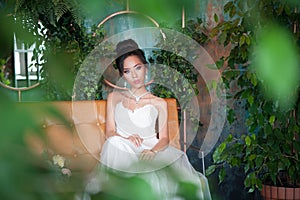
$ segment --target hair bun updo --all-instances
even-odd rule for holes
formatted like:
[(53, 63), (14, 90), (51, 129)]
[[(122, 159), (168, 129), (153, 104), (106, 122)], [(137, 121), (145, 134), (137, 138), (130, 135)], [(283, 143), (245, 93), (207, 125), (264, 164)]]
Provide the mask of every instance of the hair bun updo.
[(122, 41), (117, 44), (116, 49), (117, 57), (121, 56), (129, 52), (139, 49), (139, 47), (137, 43), (133, 40), (131, 39), (126, 40)]

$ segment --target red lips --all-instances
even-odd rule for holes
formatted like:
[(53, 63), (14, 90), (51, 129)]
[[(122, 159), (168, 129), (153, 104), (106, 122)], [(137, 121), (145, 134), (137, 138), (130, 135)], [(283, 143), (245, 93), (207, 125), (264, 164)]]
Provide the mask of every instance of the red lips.
[(134, 80), (133, 83), (135, 84), (139, 84), (140, 82), (140, 80)]

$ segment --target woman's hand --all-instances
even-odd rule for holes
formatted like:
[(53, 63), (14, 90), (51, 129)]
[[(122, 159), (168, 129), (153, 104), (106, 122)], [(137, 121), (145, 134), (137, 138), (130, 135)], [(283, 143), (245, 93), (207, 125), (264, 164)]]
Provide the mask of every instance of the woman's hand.
[(140, 155), (140, 160), (152, 160), (155, 156), (156, 154), (157, 153), (149, 149), (146, 149), (144, 150), (143, 151)]
[(139, 135), (135, 134), (130, 136), (127, 138), (127, 139), (133, 143), (136, 147), (138, 147), (142, 144), (143, 140)]

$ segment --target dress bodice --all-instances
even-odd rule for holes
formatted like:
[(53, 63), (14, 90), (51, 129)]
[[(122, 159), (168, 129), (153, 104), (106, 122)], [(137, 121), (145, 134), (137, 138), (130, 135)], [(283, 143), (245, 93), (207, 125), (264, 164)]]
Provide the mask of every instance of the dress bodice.
[(120, 102), (116, 105), (115, 112), (115, 120), (117, 133), (123, 136), (127, 137), (133, 134), (137, 134), (142, 138), (147, 139), (145, 138), (150, 138), (156, 136), (155, 126), (158, 115), (158, 111), (156, 107), (151, 104), (147, 104), (141, 107), (134, 110), (131, 110), (125, 107), (122, 102)]

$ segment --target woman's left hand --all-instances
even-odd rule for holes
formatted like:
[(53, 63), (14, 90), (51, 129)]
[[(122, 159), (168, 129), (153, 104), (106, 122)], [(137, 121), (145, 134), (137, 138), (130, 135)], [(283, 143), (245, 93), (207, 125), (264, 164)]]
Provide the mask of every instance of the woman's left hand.
[(143, 151), (140, 155), (140, 159), (143, 160), (151, 160), (155, 157), (156, 153), (149, 149), (147, 149), (143, 150)]

